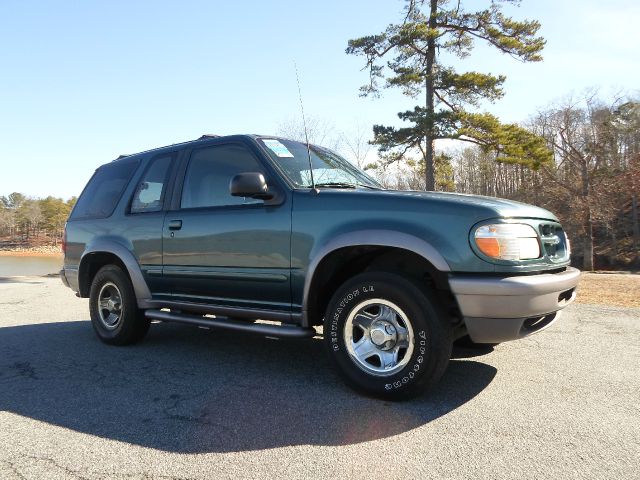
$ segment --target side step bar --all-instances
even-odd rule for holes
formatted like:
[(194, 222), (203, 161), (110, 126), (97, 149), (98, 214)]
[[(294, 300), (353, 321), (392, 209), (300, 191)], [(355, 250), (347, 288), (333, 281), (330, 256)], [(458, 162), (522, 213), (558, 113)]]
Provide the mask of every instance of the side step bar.
[(155, 309), (145, 310), (145, 316), (150, 319), (173, 322), (189, 324), (206, 327), (210, 327), (254, 333), (271, 337), (286, 338), (310, 338), (316, 335), (316, 331), (312, 328), (307, 328), (290, 325), (278, 325), (255, 323), (248, 323), (221, 318), (212, 318), (182, 313), (174, 313)]

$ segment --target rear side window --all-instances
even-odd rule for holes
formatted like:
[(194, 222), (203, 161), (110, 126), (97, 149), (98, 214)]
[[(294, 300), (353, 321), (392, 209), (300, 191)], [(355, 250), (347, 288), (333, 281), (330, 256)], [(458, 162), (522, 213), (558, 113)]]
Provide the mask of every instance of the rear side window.
[(132, 200), (130, 213), (139, 213), (156, 212), (162, 210), (166, 187), (168, 171), (173, 157), (170, 155), (163, 155), (152, 160), (151, 164), (145, 173), (135, 192)]
[(78, 200), (71, 216), (72, 219), (93, 218), (105, 218), (111, 215), (123, 191), (130, 179), (139, 162), (131, 161), (118, 161), (106, 165), (99, 168), (91, 179)]

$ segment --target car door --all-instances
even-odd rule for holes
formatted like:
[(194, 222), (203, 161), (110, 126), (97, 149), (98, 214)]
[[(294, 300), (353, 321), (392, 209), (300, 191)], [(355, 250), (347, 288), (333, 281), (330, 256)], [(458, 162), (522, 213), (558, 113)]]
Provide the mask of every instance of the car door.
[(262, 200), (230, 196), (229, 181), (237, 174), (245, 172), (263, 172), (269, 186), (275, 188), (273, 175), (269, 175), (257, 151), (253, 151), (243, 142), (209, 144), (189, 152), (181, 188), (176, 193), (177, 208), (167, 213), (163, 231), (163, 278), (171, 284), (171, 297), (175, 300), (244, 308), (257, 308), (289, 312), (291, 307), (290, 269), (291, 197), (281, 186), (281, 200), (276, 204), (269, 204)]
[(174, 150), (154, 155), (148, 162), (142, 174), (138, 180), (128, 205), (125, 217), (118, 220), (117, 231), (120, 236), (127, 239), (130, 243), (138, 261), (144, 278), (152, 294), (164, 293), (168, 291), (167, 286), (162, 277), (162, 235), (166, 207), (168, 206), (171, 195), (173, 183), (171, 179), (175, 172), (178, 155)]

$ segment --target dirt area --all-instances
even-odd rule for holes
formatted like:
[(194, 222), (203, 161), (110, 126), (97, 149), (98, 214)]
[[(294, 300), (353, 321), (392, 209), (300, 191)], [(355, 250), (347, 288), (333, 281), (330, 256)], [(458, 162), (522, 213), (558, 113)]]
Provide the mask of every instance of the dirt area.
[(640, 275), (636, 274), (608, 273), (583, 273), (581, 277), (576, 300), (577, 303), (629, 307), (640, 307)]
[(21, 257), (62, 257), (62, 253), (59, 248), (53, 249), (49, 250), (32, 250), (28, 249), (22, 250), (0, 250), (0, 256)]
[(60, 243), (56, 242), (49, 238), (44, 236), (40, 236), (27, 239), (16, 237), (0, 237), (0, 256), (32, 256), (36, 257), (45, 256), (61, 256), (62, 252)]

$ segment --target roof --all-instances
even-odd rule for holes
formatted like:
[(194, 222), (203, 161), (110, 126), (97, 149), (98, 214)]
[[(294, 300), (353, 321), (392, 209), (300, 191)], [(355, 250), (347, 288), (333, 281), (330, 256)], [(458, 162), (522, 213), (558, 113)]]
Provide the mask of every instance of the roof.
[(242, 134), (223, 135), (209, 134), (204, 134), (196, 139), (177, 143), (155, 148), (131, 154), (126, 154), (120, 155), (113, 161), (117, 161), (152, 152), (158, 152), (167, 149), (171, 149), (177, 147), (182, 147), (215, 139), (236, 137), (246, 137), (254, 139), (263, 138), (270, 138), (282, 140), (292, 140), (275, 135)]
[(219, 138), (234, 137), (242, 136), (254, 138), (259, 137), (256, 135), (238, 134), (230, 135), (224, 135), (224, 136), (213, 134), (202, 134), (198, 139), (190, 140), (186, 141), (154, 148), (131, 154), (122, 154), (112, 161), (117, 161), (135, 156), (177, 147), (187, 146), (188, 145)]

